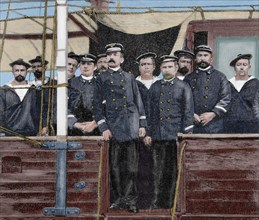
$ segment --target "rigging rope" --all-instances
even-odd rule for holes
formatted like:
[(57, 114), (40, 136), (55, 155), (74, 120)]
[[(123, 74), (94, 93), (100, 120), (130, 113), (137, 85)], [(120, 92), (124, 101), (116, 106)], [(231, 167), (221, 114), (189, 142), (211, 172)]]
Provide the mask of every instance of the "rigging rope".
[[(2, 42), (0, 50), (0, 65), (1, 63), (3, 53), (5, 38), (7, 27), (7, 20), (9, 16), (9, 10), (7, 12), (6, 17), (6, 19), (4, 23), (4, 27), (2, 39)], [(8, 6), (9, 7), (7, 8), (10, 9), (11, 1), (12, 0), (9, 0)]]
[(10, 134), (21, 138), (27, 141), (40, 146), (41, 147), (44, 145), (40, 142), (27, 137), (18, 133), (8, 129), (4, 127), (0, 126), (0, 129), (5, 132)]
[(101, 144), (99, 144), (100, 148), (100, 158), (98, 173), (98, 179), (97, 194), (97, 220), (99, 220), (100, 216), (100, 212), (101, 200), (101, 182), (102, 172), (103, 152), (103, 145)]
[(51, 70), (50, 78), (52, 79), (51, 82), (51, 87), (50, 91), (51, 91), (48, 98), (48, 114), (50, 111), (50, 121), (48, 122), (50, 125), (50, 135), (53, 136), (55, 135), (55, 129), (53, 125), (54, 117), (54, 111), (56, 111), (55, 106), (55, 102), (57, 102), (56, 97), (56, 88), (61, 87), (67, 87), (67, 83), (62, 84), (58, 85), (55, 85), (54, 74), (54, 70), (56, 58), (56, 49), (57, 31), (57, 2), (55, 5), (55, 12), (53, 20), (53, 33), (52, 42), (51, 59), (51, 63), (50, 67), (52, 71)]
[[(44, 20), (43, 28), (43, 32), (42, 49), (42, 81), (42, 85), (44, 85), (45, 79), (45, 72), (46, 68), (45, 61), (46, 43), (46, 36), (47, 18), (47, 8), (48, 0), (45, 0)], [(41, 92), (40, 109), (40, 114), (39, 131), (39, 135), (42, 135), (43, 121), (43, 115), (44, 97), (44, 88), (41, 88)]]
[(171, 210), (171, 214), (172, 220), (176, 219), (175, 218), (176, 207), (177, 205), (178, 193), (181, 177), (181, 170), (182, 166), (183, 154), (185, 150), (187, 144), (188, 143), (184, 142), (181, 149), (180, 156), (178, 163), (178, 172), (176, 185), (175, 192), (173, 207)]

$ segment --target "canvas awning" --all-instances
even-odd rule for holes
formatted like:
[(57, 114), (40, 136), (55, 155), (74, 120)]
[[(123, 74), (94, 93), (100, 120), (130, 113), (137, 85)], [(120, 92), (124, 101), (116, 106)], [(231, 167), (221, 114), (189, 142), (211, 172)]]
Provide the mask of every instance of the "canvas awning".
[[(89, 41), (90, 37), (93, 41), (99, 42), (94, 33), (97, 29), (97, 25), (95, 21), (97, 20), (109, 27), (126, 33), (135, 34), (140, 34), (154, 32), (178, 25), (182, 25), (176, 42), (172, 50), (181, 49), (183, 45), (187, 28), (190, 21), (205, 20), (238, 19), (247, 19), (254, 18), (259, 19), (259, 12), (257, 11), (244, 10), (236, 11), (205, 11), (198, 9), (190, 11), (174, 12), (157, 12), (135, 13), (92, 13), (90, 18), (89, 14), (84, 12), (70, 13), (68, 21), (68, 51), (73, 51), (79, 54), (87, 53), (89, 50)], [(2, 59), (0, 65), (0, 71), (10, 71), (9, 63), (19, 58), (22, 58), (26, 61), (42, 53), (43, 32), (44, 18), (40, 17), (30, 17), (11, 20), (0, 20), (0, 50), (3, 49)], [(53, 55), (53, 32), (55, 35), (55, 23), (53, 17), (48, 17), (46, 21), (46, 48), (45, 59), (54, 63), (55, 59)], [(5, 27), (5, 21), (6, 25), (6, 30)]]

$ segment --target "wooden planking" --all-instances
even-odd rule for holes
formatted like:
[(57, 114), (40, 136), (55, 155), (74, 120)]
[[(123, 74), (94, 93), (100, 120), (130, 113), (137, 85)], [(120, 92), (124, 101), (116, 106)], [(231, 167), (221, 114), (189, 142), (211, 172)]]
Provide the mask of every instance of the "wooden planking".
[(183, 160), (183, 178), (181, 182), (180, 198), (181, 204), (178, 208), (179, 212), (184, 212), (180, 215), (184, 216), (184, 213), (188, 213), (189, 217), (183, 217), (183, 219), (213, 219), (211, 215), (209, 218), (193, 217), (200, 213), (201, 215), (208, 214), (214, 215), (215, 219), (222, 219), (218, 215), (223, 215), (231, 214), (233, 218), (237, 215), (245, 215), (245, 217), (259, 214), (259, 142), (255, 139), (250, 140), (248, 139), (207, 139), (203, 137), (199, 139), (186, 138), (182, 140), (187, 143)]
[(219, 216), (211, 215), (195, 215), (187, 214), (189, 215), (184, 215), (178, 220), (258, 220), (259, 218), (259, 216), (255, 216), (251, 215), (250, 216), (246, 215), (217, 215)]
[(186, 201), (187, 205), (187, 209), (189, 213), (216, 214), (214, 213), (221, 214), (242, 214), (253, 215), (258, 214), (258, 206), (256, 202), (252, 202), (232, 201), (224, 201), (223, 199), (218, 201), (210, 200), (199, 200), (187, 199)]
[(244, 170), (246, 169), (238, 170), (229, 169), (219, 170), (220, 169), (207, 170), (203, 169), (205, 170), (196, 170), (188, 171), (188, 179), (191, 180), (196, 180), (196, 178), (210, 180), (221, 179), (225, 180), (232, 179), (240, 180), (247, 179), (245, 180), (254, 179), (255, 177), (259, 177), (259, 170)]
[[(36, 216), (45, 219), (54, 219), (54, 217), (47, 217), (43, 215), (42, 210), (46, 207), (55, 207), (55, 201), (56, 187), (55, 183), (56, 175), (56, 150), (42, 150), (30, 143), (21, 141), (5, 141), (0, 143), (0, 168), (2, 165), (2, 158), (8, 157), (12, 159), (12, 157), (21, 158), (22, 173), (0, 173), (0, 199), (5, 205), (1, 205), (0, 216), (15, 218), (27, 219), (31, 216)], [(100, 146), (103, 146), (104, 156), (102, 168), (103, 173), (100, 175), (101, 179), (101, 185), (106, 187), (101, 190), (101, 211), (107, 209), (107, 198), (103, 198), (103, 195), (107, 194), (108, 178), (105, 176), (109, 173), (104, 169), (107, 169), (107, 144), (94, 140), (85, 140), (82, 142), (82, 148), (75, 150), (68, 150), (67, 155), (67, 207), (79, 207), (81, 210), (81, 214), (73, 219), (79, 219), (86, 215), (88, 219), (96, 219), (97, 205), (97, 194), (98, 176), (100, 161)], [(84, 152), (87, 156), (81, 160), (77, 160), (74, 155), (79, 152)], [(75, 184), (80, 181), (86, 182), (86, 187), (82, 189), (76, 189)], [(69, 220), (74, 218), (65, 218)], [(56, 219), (64, 219), (62, 217)]]

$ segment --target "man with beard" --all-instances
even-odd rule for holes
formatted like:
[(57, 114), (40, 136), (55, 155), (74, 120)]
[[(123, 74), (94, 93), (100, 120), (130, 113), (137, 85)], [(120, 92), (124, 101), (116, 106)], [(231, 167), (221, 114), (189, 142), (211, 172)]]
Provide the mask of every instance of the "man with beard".
[[(144, 145), (143, 141), (140, 141), (139, 152), (139, 166), (137, 186), (138, 188), (139, 198), (140, 198), (138, 203), (141, 208), (145, 208), (149, 207), (151, 202), (153, 189), (152, 185), (153, 181), (152, 170), (153, 163), (152, 162), (152, 151)], [(138, 86), (144, 106), (146, 111), (147, 95), (149, 90), (152, 84), (160, 79), (153, 75), (156, 67), (155, 62), (156, 54), (152, 52), (147, 52), (137, 56), (136, 60), (139, 65), (139, 71), (140, 75), (136, 78)]]
[(194, 119), (195, 125), (193, 133), (203, 133), (207, 134), (216, 133), (224, 133), (223, 117), (229, 109), (231, 98), (231, 89), (225, 74), (217, 70), (211, 65), (212, 59), (212, 49), (206, 45), (201, 45), (196, 48), (195, 52), (196, 58), (196, 70), (190, 74), (186, 76), (184, 80), (189, 84), (191, 88), (193, 93), (194, 103)]
[(178, 70), (177, 57), (170, 55), (165, 55), (160, 58), (162, 62), (160, 68), (163, 75), (163, 79), (155, 82), (151, 87), (148, 94), (147, 113), (147, 118), (148, 124), (147, 135), (144, 139), (146, 145), (151, 146), (153, 153), (153, 158), (154, 166), (153, 170), (154, 178), (154, 196), (151, 209), (164, 208), (168, 209), (172, 207), (177, 177), (177, 146), (176, 141), (178, 132), (187, 133), (191, 133), (193, 129), (193, 118), (194, 110), (192, 92), (188, 84), (175, 77)]
[[(37, 56), (33, 59), (29, 60), (29, 62), (31, 65), (34, 76), (35, 77), (33, 81), (30, 82), (31, 85), (35, 85), (37, 87), (41, 87), (42, 85), (42, 80), (43, 72), (45, 73), (46, 68), (48, 63), (49, 63), (46, 59), (44, 62), (44, 66), (42, 62), (42, 58), (41, 56)], [(48, 78), (45, 78), (43, 84), (47, 84), (49, 80)]]
[(133, 75), (122, 70), (121, 65), (124, 61), (124, 48), (122, 44), (118, 43), (113, 43), (105, 46), (109, 68), (96, 79), (96, 86), (94, 91), (93, 108), (94, 115), (101, 133), (105, 141), (110, 140), (109, 154), (111, 189), (112, 187), (111, 204), (110, 209), (128, 209), (128, 211), (136, 213), (138, 210), (136, 205), (137, 199), (137, 194), (136, 181), (138, 166), (138, 137), (145, 137), (146, 118), (143, 105), (136, 81)]
[(91, 54), (85, 54), (80, 56), (80, 62), (79, 67), (81, 72), (80, 76), (76, 77), (70, 81), (69, 94), (69, 99), (68, 103), (69, 109), (68, 121), (69, 131), (70, 135), (99, 135), (99, 133), (96, 122), (93, 118), (92, 103), (93, 99), (93, 95), (96, 79), (93, 74), (96, 67), (96, 57)]
[(229, 80), (231, 87), (231, 105), (229, 111), (228, 111), (224, 120), (225, 132), (228, 133), (258, 133), (259, 129), (257, 125), (258, 121), (258, 117), (256, 120), (256, 116), (259, 111), (259, 105), (258, 101), (256, 97), (256, 91), (259, 91), (259, 83), (258, 79), (254, 78), (253, 76), (249, 75), (249, 71), (251, 67), (250, 60), (253, 56), (250, 54), (240, 54), (230, 62), (230, 66), (234, 67), (235, 72), (235, 76)]
[(174, 56), (178, 57), (178, 64), (179, 68), (177, 73), (176, 75), (179, 79), (183, 80), (184, 79), (186, 75), (190, 74), (192, 70), (192, 63), (195, 56), (191, 51), (185, 50), (178, 50), (174, 52)]
[[(43, 74), (45, 74), (45, 70), (47, 69), (47, 64), (49, 63), (46, 59), (43, 64), (43, 61), (41, 56), (37, 56), (33, 59), (29, 60), (29, 62), (31, 65), (35, 78), (34, 80), (29, 82), (30, 84), (35, 86), (38, 90), (39, 98), (39, 100), (43, 101), (41, 104), (43, 110), (42, 111), (42, 124), (41, 126), (42, 128), (39, 133), (41, 135), (55, 135), (56, 131), (56, 88), (50, 86), (53, 86), (57, 84), (57, 82), (55, 79), (51, 79), (47, 77), (44, 78), (44, 82), (42, 81), (43, 79)], [(42, 95), (43, 93), (43, 99), (41, 99)], [(44, 86), (48, 86), (45, 89)], [(43, 92), (42, 94), (42, 90), (43, 88)]]
[[(14, 79), (6, 85), (3, 86), (0, 90), (0, 125), (5, 128), (14, 132), (18, 133), (22, 135), (29, 136), (37, 135), (38, 128), (39, 114), (39, 108), (37, 96), (36, 91), (34, 87), (29, 85), (27, 81), (25, 80), (27, 73), (28, 68), (30, 68), (30, 64), (26, 63), (21, 58), (9, 64), (11, 65)], [(0, 129), (2, 133), (5, 133), (5, 135), (13, 135), (4, 129)]]
[(105, 53), (101, 53), (103, 54), (98, 54), (97, 57), (97, 67), (94, 73), (95, 73), (95, 76), (97, 76), (101, 74), (108, 69), (107, 54)]

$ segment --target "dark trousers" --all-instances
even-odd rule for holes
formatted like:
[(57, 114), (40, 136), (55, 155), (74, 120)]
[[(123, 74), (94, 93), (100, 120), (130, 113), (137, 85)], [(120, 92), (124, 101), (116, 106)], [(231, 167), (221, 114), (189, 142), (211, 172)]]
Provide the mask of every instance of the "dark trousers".
[(145, 145), (141, 140), (139, 143), (139, 155), (138, 174), (137, 181), (138, 201), (138, 207), (141, 209), (145, 209), (150, 207), (153, 197), (154, 188), (153, 167), (153, 156), (152, 154), (153, 152), (151, 148), (146, 146)]
[(110, 179), (111, 199), (111, 203), (116, 201), (121, 200), (125, 206), (132, 205), (136, 205), (137, 199), (137, 191), (136, 182), (138, 166), (138, 146), (135, 140), (124, 142), (120, 142), (115, 140), (111, 140), (110, 143), (109, 159), (110, 171)]
[(170, 141), (154, 141), (153, 148), (153, 155), (154, 167), (153, 171), (154, 177), (154, 198), (153, 202), (157, 207), (162, 208), (172, 208), (175, 191), (175, 189), (177, 178), (177, 145), (175, 140)]

